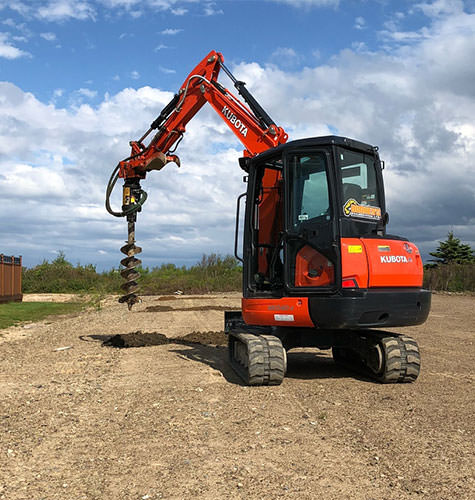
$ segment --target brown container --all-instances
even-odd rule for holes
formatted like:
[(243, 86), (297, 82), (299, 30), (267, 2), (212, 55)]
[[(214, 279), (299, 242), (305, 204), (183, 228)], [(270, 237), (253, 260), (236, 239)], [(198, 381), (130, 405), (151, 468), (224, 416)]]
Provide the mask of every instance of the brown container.
[(12, 301), (22, 301), (22, 257), (6, 256), (0, 253), (0, 303)]

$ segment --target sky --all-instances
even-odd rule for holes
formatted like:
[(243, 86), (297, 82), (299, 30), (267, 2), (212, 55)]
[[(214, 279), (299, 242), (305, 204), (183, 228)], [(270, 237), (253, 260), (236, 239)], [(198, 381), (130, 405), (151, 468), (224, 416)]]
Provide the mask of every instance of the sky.
[[(386, 165), (384, 172), (390, 233), (405, 236), (417, 244), (426, 258), (450, 232), (475, 248), (475, 0), (439, 0), (423, 2), (380, 0), (236, 0), (216, 1), (184, 0), (0, 0), (0, 187), (2, 222), (0, 253), (23, 256), (27, 268), (56, 257), (61, 250), (72, 263), (95, 264), (99, 270), (118, 268), (121, 255), (119, 249), (126, 237), (126, 220), (111, 217), (104, 209), (105, 188), (113, 167), (130, 153), (129, 141), (138, 139), (182, 84), (185, 77), (210, 50), (222, 52), (227, 66), (247, 86), (275, 122), (286, 129), (291, 139), (336, 134), (378, 146)], [(234, 246), (235, 198), (246, 189), (238, 163), (243, 147), (211, 108), (204, 108), (190, 123), (178, 151), (183, 166), (167, 165), (161, 172), (152, 172), (141, 185), (150, 194), (137, 223), (136, 237), (145, 267), (171, 262), (181, 266), (195, 264), (204, 253), (232, 254)], [(231, 89), (231, 82), (223, 75), (220, 82)], [(120, 189), (114, 204), (120, 205)]]

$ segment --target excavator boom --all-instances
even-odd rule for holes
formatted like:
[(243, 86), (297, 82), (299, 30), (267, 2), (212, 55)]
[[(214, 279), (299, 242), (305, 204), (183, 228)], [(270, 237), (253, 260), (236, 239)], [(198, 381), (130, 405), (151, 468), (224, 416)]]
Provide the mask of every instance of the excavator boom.
[[(210, 104), (244, 146), (244, 156), (250, 157), (286, 142), (288, 136), (283, 129), (277, 126), (245, 87), (244, 82), (237, 81), (232, 74), (224, 65), (222, 54), (212, 50), (190, 73), (178, 91), (139, 141), (131, 142), (132, 150), (131, 157), (120, 163), (119, 178), (145, 178), (146, 172), (160, 169), (170, 161), (177, 162), (177, 156), (171, 156), (172, 150), (182, 139), (188, 123), (206, 103)], [(247, 106), (227, 89), (219, 83), (217, 79), (221, 68), (230, 77), (238, 91), (247, 103)], [(147, 147), (143, 146), (143, 141), (153, 130), (157, 131)]]

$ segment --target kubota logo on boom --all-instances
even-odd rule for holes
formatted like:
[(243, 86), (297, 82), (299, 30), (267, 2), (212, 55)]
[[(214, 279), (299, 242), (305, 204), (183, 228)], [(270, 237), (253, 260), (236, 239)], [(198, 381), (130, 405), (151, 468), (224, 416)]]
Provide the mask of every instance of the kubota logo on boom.
[(247, 136), (248, 130), (246, 126), (242, 123), (232, 111), (227, 108), (227, 106), (224, 106), (222, 112), (226, 119), (227, 118), (234, 127), (239, 130), (240, 133), (245, 137)]
[(385, 256), (380, 256), (381, 262), (382, 263), (409, 263), (408, 257), (399, 255), (398, 256), (390, 255), (383, 255)]

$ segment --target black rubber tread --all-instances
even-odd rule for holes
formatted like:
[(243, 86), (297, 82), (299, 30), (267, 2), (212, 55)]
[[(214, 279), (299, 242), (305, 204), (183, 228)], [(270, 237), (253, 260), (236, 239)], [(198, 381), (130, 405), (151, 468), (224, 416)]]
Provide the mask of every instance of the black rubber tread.
[[(229, 352), (229, 357), (231, 365), (236, 372), (242, 379), (246, 385), (256, 386), (261, 385), (279, 385), (282, 381), (286, 372), (285, 352), (279, 338), (271, 335), (255, 335), (251, 334), (230, 332), (228, 340)], [(244, 351), (245, 359), (240, 359)]]
[(282, 382), (285, 375), (286, 367), (285, 352), (281, 340), (277, 337), (270, 335), (261, 335), (260, 337), (266, 345), (268, 356), (268, 363), (267, 378), (265, 381), (265, 385), (280, 385)]
[(268, 378), (268, 353), (266, 347), (260, 338), (253, 335), (247, 334), (254, 338), (248, 341), (248, 385), (265, 385)]
[(411, 382), (416, 380), (420, 372), (421, 363), (421, 359), (418, 345), (416, 340), (410, 337), (404, 336), (399, 337), (401, 342), (403, 342), (406, 353), (406, 357), (404, 369), (404, 378), (403, 382)]
[[(231, 332), (228, 339), (229, 359), (231, 365), (236, 372), (242, 379), (246, 385), (263, 385), (266, 377), (266, 368), (268, 355), (261, 340), (255, 335), (244, 333), (237, 333)], [(246, 359), (243, 361), (236, 356), (238, 349), (237, 344), (244, 346)]]
[(405, 336), (396, 336), (394, 337), (386, 337), (379, 339), (379, 343), (382, 349), (384, 356), (383, 370), (379, 373), (374, 375), (381, 383), (408, 383), (416, 380), (420, 371), (420, 355), (417, 343), (413, 338)]
[(380, 370), (376, 371), (370, 368), (368, 361), (363, 359), (360, 354), (352, 349), (346, 347), (336, 346), (332, 348), (333, 359), (336, 363), (349, 369), (357, 371), (377, 380), (382, 383), (409, 383), (415, 381), (419, 375), (421, 362), (418, 345), (415, 339), (407, 336), (383, 336), (371, 334), (365, 337), (369, 343), (373, 345), (373, 349), (379, 349), (380, 353), (383, 357)]

